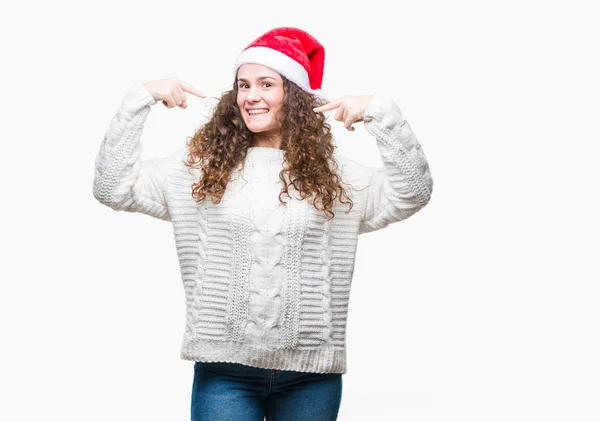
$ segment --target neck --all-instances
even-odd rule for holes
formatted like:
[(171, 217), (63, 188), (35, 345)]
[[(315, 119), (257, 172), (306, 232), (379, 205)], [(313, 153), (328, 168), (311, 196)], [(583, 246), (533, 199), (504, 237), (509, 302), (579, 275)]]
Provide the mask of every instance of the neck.
[(252, 146), (257, 147), (268, 147), (280, 149), (282, 141), (281, 131), (279, 130), (275, 133), (269, 132), (265, 132), (255, 133), (253, 136), (253, 142)]

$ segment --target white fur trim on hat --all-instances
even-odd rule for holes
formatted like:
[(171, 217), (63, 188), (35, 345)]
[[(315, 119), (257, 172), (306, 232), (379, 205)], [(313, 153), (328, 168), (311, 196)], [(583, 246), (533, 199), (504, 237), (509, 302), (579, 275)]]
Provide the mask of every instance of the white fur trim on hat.
[(264, 65), (276, 71), (293, 82), (305, 91), (325, 99), (325, 97), (321, 89), (311, 89), (309, 83), (308, 74), (304, 67), (296, 61), (285, 54), (273, 49), (266, 47), (250, 47), (241, 52), (234, 64), (234, 77), (237, 77), (237, 71), (241, 65), (250, 63)]

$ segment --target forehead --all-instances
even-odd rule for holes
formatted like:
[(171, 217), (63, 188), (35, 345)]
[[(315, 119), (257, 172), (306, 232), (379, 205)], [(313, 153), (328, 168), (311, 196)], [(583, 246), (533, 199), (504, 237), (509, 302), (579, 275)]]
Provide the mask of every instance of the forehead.
[(237, 75), (237, 79), (242, 79), (251, 80), (266, 76), (275, 78), (277, 80), (282, 80), (280, 74), (274, 70), (266, 66), (252, 63), (242, 64), (238, 70)]

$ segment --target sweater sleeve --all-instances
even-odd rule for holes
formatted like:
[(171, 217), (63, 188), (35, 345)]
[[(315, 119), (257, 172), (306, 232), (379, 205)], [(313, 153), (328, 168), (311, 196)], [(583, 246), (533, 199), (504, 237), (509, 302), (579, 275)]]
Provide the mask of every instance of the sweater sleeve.
[(141, 160), (142, 145), (140, 141), (144, 123), (153, 105), (157, 102), (141, 83), (136, 83), (127, 93), (123, 99), (106, 132), (95, 160), (95, 175), (93, 185), (93, 195), (101, 203), (115, 210), (143, 213), (162, 220), (170, 221), (164, 186), (166, 179), (165, 158)]
[(375, 231), (386, 227), (390, 224), (408, 218), (426, 205), (430, 199), (432, 192), (433, 182), (428, 163), (422, 147), (418, 141), (396, 103), (383, 95), (374, 95), (365, 112), (364, 119), (365, 130), (375, 138), (383, 161), (383, 167), (368, 169), (370, 179), (366, 195), (366, 206), (360, 222), (359, 234)]

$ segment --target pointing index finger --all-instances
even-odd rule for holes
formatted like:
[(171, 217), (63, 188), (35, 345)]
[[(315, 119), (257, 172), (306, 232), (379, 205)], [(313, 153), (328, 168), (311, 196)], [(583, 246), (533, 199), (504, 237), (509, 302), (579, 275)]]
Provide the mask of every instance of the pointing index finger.
[(199, 97), (206, 98), (206, 94), (205, 94), (197, 89), (188, 84), (184, 82), (181, 82), (182, 88), (182, 90), (191, 94)]
[(332, 110), (338, 108), (340, 105), (340, 99), (337, 99), (327, 104), (314, 108), (313, 109), (314, 112), (320, 112)]

